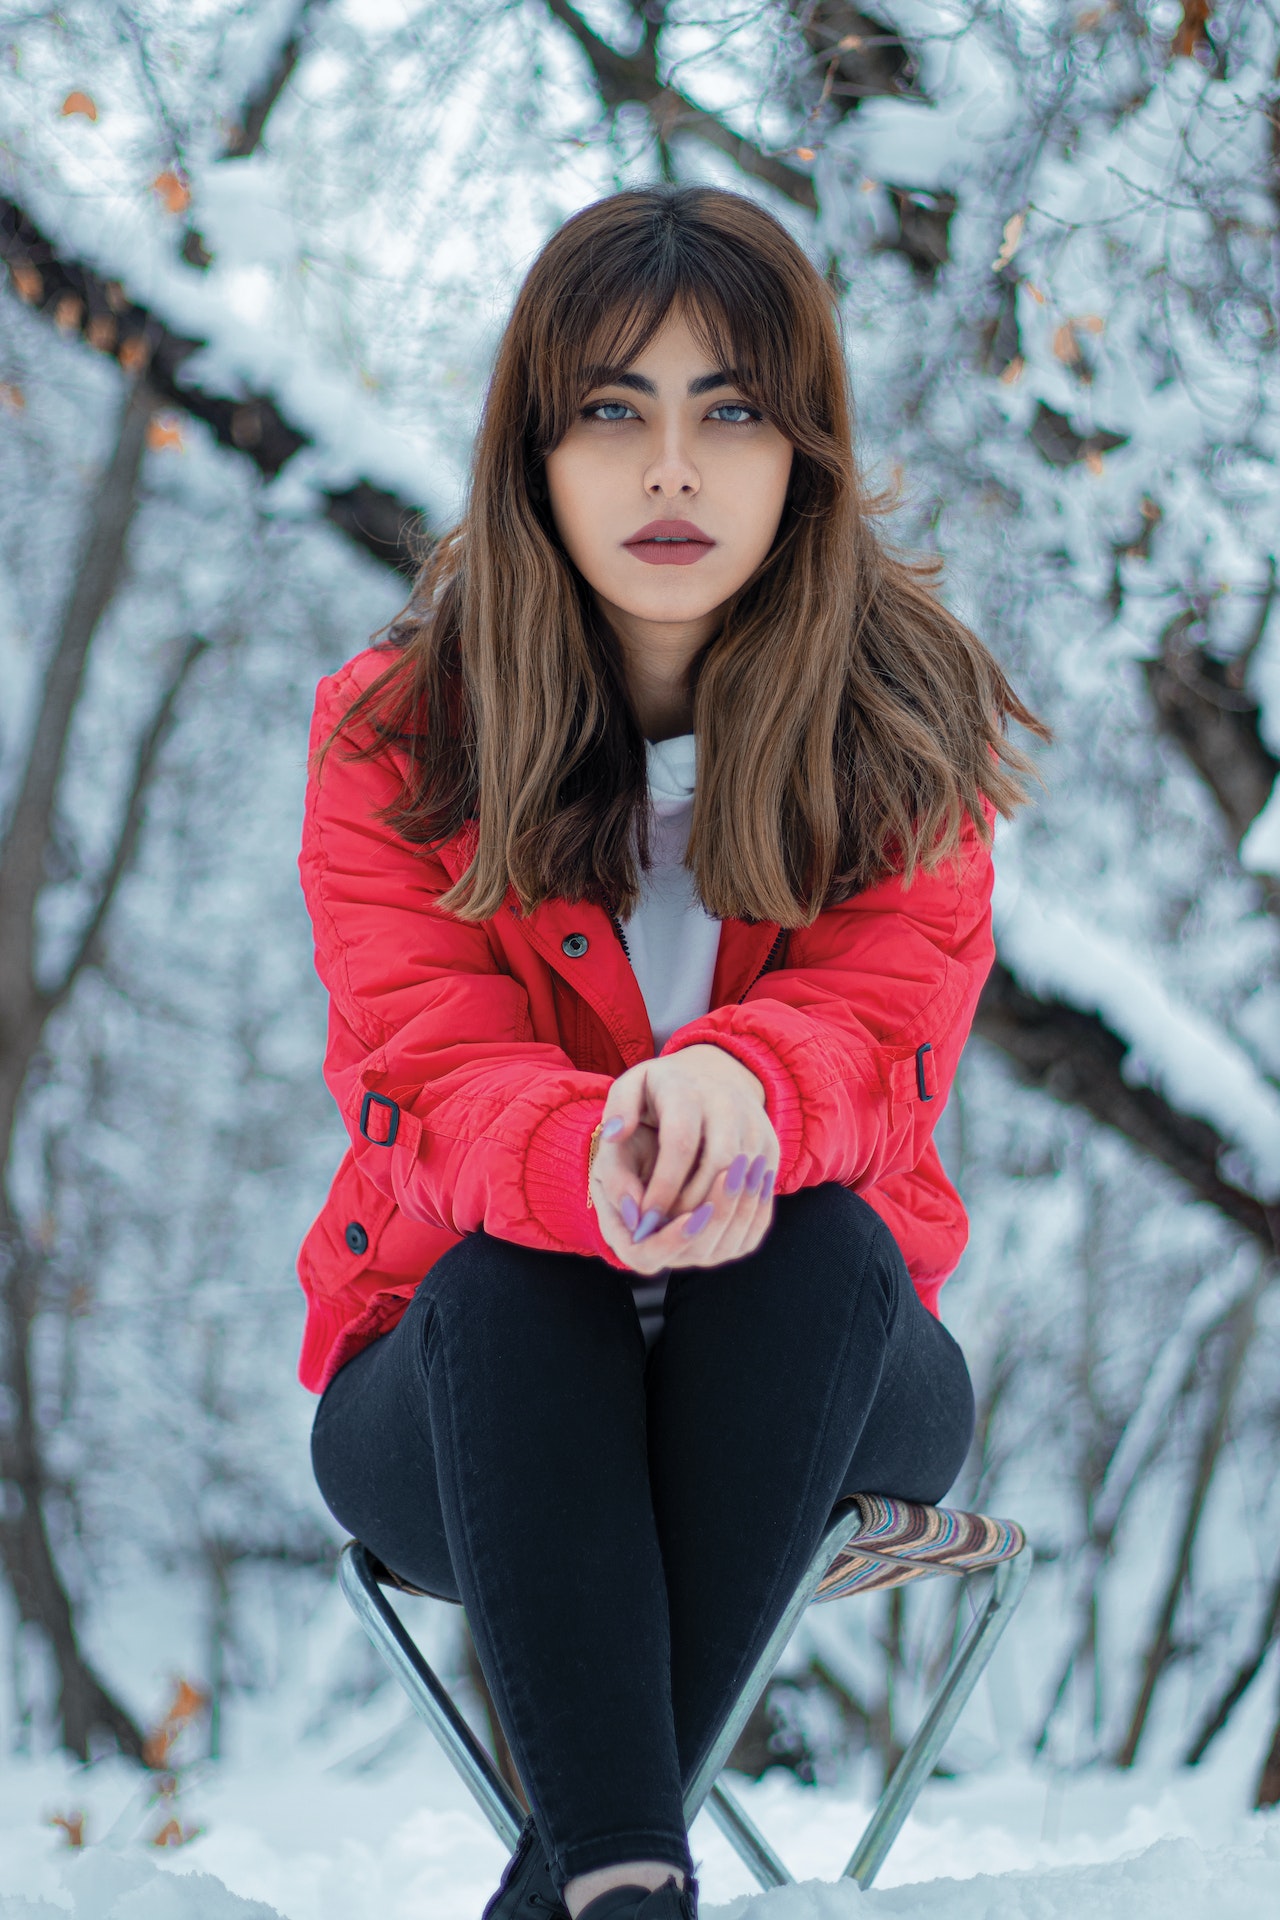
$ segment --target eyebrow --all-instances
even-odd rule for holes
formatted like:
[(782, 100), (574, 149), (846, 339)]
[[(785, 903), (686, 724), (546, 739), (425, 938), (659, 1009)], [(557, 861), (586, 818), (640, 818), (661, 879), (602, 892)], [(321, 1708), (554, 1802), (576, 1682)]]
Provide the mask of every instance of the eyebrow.
[[(587, 392), (606, 386), (617, 386), (651, 397), (657, 397), (656, 385), (646, 377), (633, 372), (602, 367), (589, 370)], [(734, 369), (724, 369), (696, 378), (689, 383), (687, 390), (689, 397), (698, 397), (725, 387), (742, 387), (741, 379)]]

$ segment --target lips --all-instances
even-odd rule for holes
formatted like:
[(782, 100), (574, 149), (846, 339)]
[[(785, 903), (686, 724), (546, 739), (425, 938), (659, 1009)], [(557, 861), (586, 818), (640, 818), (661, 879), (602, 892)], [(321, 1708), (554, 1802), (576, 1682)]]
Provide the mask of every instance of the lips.
[(691, 565), (706, 555), (717, 543), (690, 521), (676, 519), (654, 521), (641, 528), (623, 544), (628, 552), (649, 565)]

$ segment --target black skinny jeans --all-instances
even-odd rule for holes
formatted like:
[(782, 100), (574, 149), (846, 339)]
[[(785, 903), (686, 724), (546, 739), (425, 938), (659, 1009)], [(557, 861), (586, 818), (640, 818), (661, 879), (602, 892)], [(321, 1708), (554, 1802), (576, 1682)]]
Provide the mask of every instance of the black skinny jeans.
[(320, 1488), (334, 1516), (404, 1579), (462, 1603), (556, 1882), (630, 1859), (652, 1858), (692, 1870), (681, 1795), (798, 1581), (837, 1500), (865, 1490), (936, 1503), (957, 1475), (972, 1434), (974, 1401), (958, 1344), (919, 1303), (894, 1240), (872, 1209), (852, 1193), (830, 1184), (778, 1200), (772, 1231), (756, 1253), (724, 1267), (672, 1273), (663, 1332), (648, 1358), (627, 1277), (598, 1260), (540, 1252), (477, 1233), (449, 1252), (427, 1274), (399, 1325), (342, 1367), (321, 1398), (312, 1456)]

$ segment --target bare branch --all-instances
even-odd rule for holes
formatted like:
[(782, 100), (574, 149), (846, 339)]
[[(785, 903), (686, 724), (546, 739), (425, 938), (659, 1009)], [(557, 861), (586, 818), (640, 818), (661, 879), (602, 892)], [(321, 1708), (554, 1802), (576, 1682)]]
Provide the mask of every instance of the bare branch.
[(661, 81), (657, 57), (657, 26), (649, 20), (640, 49), (635, 54), (621, 54), (590, 29), (567, 0), (545, 0), (550, 12), (573, 34), (590, 63), (601, 100), (610, 112), (630, 103), (647, 109), (659, 139), (667, 143), (676, 135), (690, 135), (726, 155), (748, 176), (761, 180), (809, 211), (817, 210), (817, 194), (810, 175), (735, 132), (719, 119)]
[(227, 144), (224, 155), (229, 158), (243, 158), (255, 152), (261, 141), (267, 120), (291, 79), (299, 58), (314, 27), (315, 17), (328, 0), (301, 0), (292, 30), (282, 44), (272, 68), (245, 104), (239, 122)]
[[(1078, 1622), (1075, 1638), (1067, 1648), (1034, 1748), (1042, 1752), (1076, 1666), (1095, 1651), (1099, 1580), (1113, 1553), (1120, 1522), (1147, 1466), (1168, 1429), (1173, 1408), (1188, 1386), (1202, 1352), (1260, 1282), (1257, 1273), (1241, 1282), (1248, 1270), (1239, 1257), (1225, 1272), (1206, 1275), (1185, 1300), (1178, 1324), (1155, 1356), (1137, 1399), (1115, 1440), (1104, 1466), (1097, 1460), (1089, 1480), (1088, 1535), (1077, 1558), (1069, 1607)], [(1250, 1256), (1241, 1248), (1244, 1263)]]
[(83, 550), (45, 680), (23, 779), (0, 853), (0, 1004), (9, 1010), (9, 1020), (0, 1015), (0, 1059), (17, 1043), (8, 1022), (26, 1014), (34, 993), (35, 904), (44, 882), (55, 796), (71, 722), (92, 637), (114, 591), (121, 569), (154, 396), (141, 380), (127, 390), (115, 447), (95, 493)]
[(85, 965), (91, 960), (120, 882), (133, 858), (152, 775), (173, 723), (178, 699), (192, 669), (208, 649), (208, 641), (200, 635), (187, 640), (163, 689), (151, 721), (139, 742), (115, 844), (100, 882), (95, 903), (57, 986), (43, 997), (45, 1007), (50, 1012), (64, 1001)]
[(1280, 1566), (1278, 1566), (1269, 1589), (1257, 1635), (1250, 1653), (1237, 1669), (1204, 1719), (1183, 1763), (1190, 1766), (1198, 1765), (1211, 1743), (1226, 1725), (1235, 1708), (1251, 1686), (1265, 1662), (1280, 1626)]
[(1142, 1675), (1128, 1730), (1116, 1757), (1116, 1765), (1127, 1768), (1134, 1764), (1157, 1687), (1173, 1653), (1173, 1626), (1190, 1571), (1193, 1550), (1217, 1464), (1226, 1437), (1229, 1418), (1256, 1327), (1258, 1302), (1270, 1276), (1265, 1269), (1231, 1315), (1229, 1342), (1222, 1363), (1209, 1421), (1203, 1436), (1177, 1548), (1161, 1605), (1144, 1655)]
[[(226, 159), (248, 158), (256, 151), (261, 142), (268, 119), (291, 79), (314, 25), (315, 16), (329, 0), (301, 0), (292, 28), (280, 46), (275, 61), (255, 92), (246, 101), (238, 121), (231, 127), (222, 157)], [(191, 265), (204, 269), (212, 264), (213, 256), (198, 229), (193, 225), (186, 230), (181, 248), (182, 256)]]

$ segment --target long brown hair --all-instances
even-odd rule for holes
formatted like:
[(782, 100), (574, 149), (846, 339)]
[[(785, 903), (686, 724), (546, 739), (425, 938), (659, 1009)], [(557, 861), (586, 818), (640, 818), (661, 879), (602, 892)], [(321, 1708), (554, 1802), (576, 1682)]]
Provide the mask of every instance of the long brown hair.
[(385, 634), (391, 661), (336, 729), (371, 722), (359, 755), (394, 749), (404, 758), (404, 789), (385, 817), (410, 842), (439, 844), (476, 819), (475, 858), (440, 904), (469, 920), (492, 917), (511, 888), (526, 911), (546, 898), (591, 899), (624, 914), (636, 904), (648, 845), (644, 742), (628, 698), (618, 644), (559, 542), (548, 512), (543, 466), (580, 408), (591, 368), (627, 366), (676, 308), (795, 449), (787, 504), (770, 555), (734, 598), (692, 671), (699, 768), (687, 861), (710, 914), (799, 925), (893, 870), (932, 866), (954, 852), (966, 815), (984, 831), (983, 799), (1007, 815), (1022, 798), (1027, 761), (1004, 737), (1009, 718), (1044, 736), (985, 647), (935, 596), (935, 567), (898, 558), (879, 539), (854, 458), (845, 366), (830, 289), (779, 223), (747, 198), (705, 186), (624, 191), (577, 213), (551, 238), (530, 269), (501, 342), (475, 446), (469, 509), (424, 564), (407, 607)]

